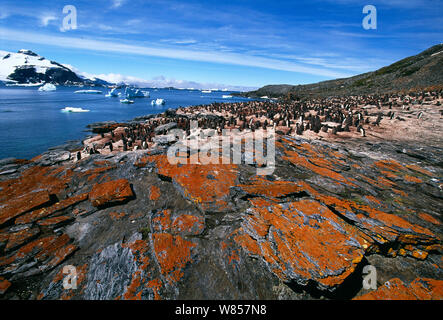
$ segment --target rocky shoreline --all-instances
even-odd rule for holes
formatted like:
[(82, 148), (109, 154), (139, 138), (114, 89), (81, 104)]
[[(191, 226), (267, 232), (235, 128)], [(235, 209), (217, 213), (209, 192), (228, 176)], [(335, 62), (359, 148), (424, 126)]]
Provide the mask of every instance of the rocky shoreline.
[[(278, 103), (260, 102), (217, 104), (169, 110), (163, 114), (140, 118), (128, 123), (103, 123), (90, 126), (94, 136), (80, 143), (71, 142), (29, 160), (5, 159), (0, 161), (0, 299), (360, 299), (443, 299), (443, 248), (442, 244), (443, 180), (441, 92), (421, 92), (414, 96), (369, 96), (340, 100)], [(176, 141), (167, 133), (174, 128), (182, 129), (191, 137), (190, 120), (197, 120), (201, 131), (234, 128), (242, 133), (273, 128), (276, 132), (276, 163), (274, 172), (266, 176), (256, 176), (257, 164), (171, 165), (166, 157), (167, 147)], [(378, 290), (367, 290), (362, 287), (363, 268), (367, 265), (376, 267)], [(74, 266), (78, 277), (76, 290), (63, 288), (63, 266)]]

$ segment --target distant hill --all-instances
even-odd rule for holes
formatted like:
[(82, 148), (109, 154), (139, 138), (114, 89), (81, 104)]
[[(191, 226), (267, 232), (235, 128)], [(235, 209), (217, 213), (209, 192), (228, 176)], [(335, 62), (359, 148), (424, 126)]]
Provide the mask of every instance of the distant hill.
[(399, 91), (443, 85), (443, 43), (432, 47), (417, 55), (406, 58), (378, 70), (347, 78), (325, 81), (313, 84), (303, 85), (267, 85), (255, 91), (246, 92), (240, 95), (250, 97), (260, 97), (264, 96), (273, 97), (281, 97), (289, 94), (300, 97), (313, 96), (325, 97), (326, 96), (338, 96), (360, 94), (381, 93)]
[(94, 78), (88, 78), (78, 74), (66, 66), (54, 61), (49, 60), (29, 50), (22, 49), (15, 53), (4, 51), (0, 51), (0, 83), (28, 85), (43, 83), (51, 83), (57, 85), (75, 85), (104, 86), (112, 84), (102, 79)]

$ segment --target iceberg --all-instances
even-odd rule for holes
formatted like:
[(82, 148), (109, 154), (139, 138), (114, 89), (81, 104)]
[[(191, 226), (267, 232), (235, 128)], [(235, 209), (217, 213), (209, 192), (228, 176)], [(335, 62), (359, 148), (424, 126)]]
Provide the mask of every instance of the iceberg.
[(232, 95), (222, 95), (222, 98), (226, 99), (231, 98), (232, 98)]
[(90, 110), (80, 108), (70, 107), (66, 107), (60, 111), (65, 112), (69, 112), (76, 113), (89, 112)]
[(135, 102), (133, 100), (125, 99), (121, 99), (120, 102), (124, 104), (132, 104)]
[(163, 99), (157, 98), (159, 99), (153, 100), (151, 101), (151, 105), (154, 105), (152, 106), (156, 105), (158, 106), (163, 105), (165, 104), (165, 100)]
[(82, 94), (102, 94), (102, 91), (96, 90), (78, 90), (73, 93)]
[(112, 88), (110, 92), (109, 91), (107, 95), (106, 93), (106, 97), (117, 97), (120, 95), (117, 92), (116, 88)]
[(205, 93), (212, 93), (212, 91), (210, 90), (203, 90), (200, 92)]
[(147, 97), (145, 91), (142, 91), (138, 89), (134, 89), (127, 87), (126, 87), (125, 91), (125, 95), (127, 99), (140, 98), (149, 97), (149, 92), (147, 92)]
[(38, 91), (54, 91), (56, 90), (56, 86), (50, 83), (47, 83), (43, 85), (44, 86), (39, 87)]

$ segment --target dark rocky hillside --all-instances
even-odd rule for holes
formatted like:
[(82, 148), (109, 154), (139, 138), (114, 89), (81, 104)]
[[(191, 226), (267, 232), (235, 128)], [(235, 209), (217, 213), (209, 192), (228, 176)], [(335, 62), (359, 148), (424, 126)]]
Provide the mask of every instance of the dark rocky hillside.
[(380, 93), (395, 92), (420, 88), (443, 85), (443, 44), (438, 44), (428, 49), (417, 55), (409, 57), (375, 71), (347, 78), (325, 81), (313, 84), (303, 85), (271, 85), (265, 86), (255, 91), (247, 92), (242, 95), (252, 97), (260, 97), (264, 96), (273, 97), (281, 97), (290, 93), (298, 97), (309, 96), (321, 96), (321, 97)]

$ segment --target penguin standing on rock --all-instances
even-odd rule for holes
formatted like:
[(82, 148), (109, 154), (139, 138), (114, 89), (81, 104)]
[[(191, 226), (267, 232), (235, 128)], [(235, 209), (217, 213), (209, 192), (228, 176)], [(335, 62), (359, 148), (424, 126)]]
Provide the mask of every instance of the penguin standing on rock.
[(390, 120), (392, 120), (395, 116), (395, 112), (392, 112), (390, 116)]
[(367, 136), (365, 134), (365, 130), (361, 125), (357, 127), (357, 131), (360, 132), (362, 137), (363, 137)]
[(372, 124), (379, 126), (380, 122), (382, 119), (382, 117), (380, 113), (379, 116), (378, 114), (376, 121)]

